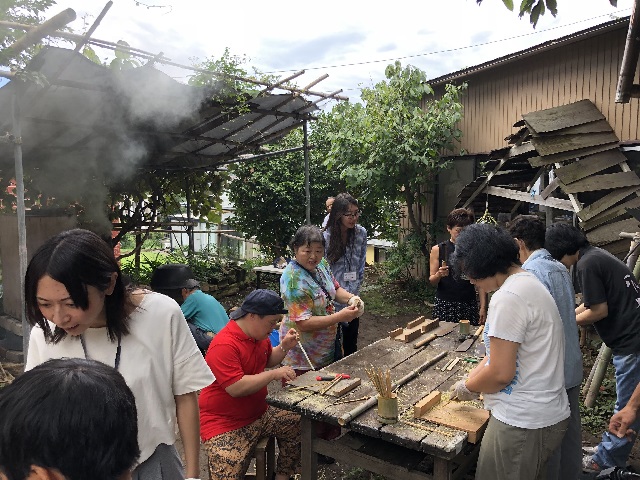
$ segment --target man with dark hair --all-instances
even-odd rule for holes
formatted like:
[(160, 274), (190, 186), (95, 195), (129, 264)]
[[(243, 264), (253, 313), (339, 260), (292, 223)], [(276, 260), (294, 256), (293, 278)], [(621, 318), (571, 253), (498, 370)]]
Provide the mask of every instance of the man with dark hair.
[[(576, 320), (578, 325), (593, 325), (605, 344), (612, 349), (616, 380), (617, 399), (614, 413), (625, 407), (640, 379), (640, 289), (632, 273), (624, 263), (606, 251), (590, 245), (586, 237), (578, 228), (565, 224), (553, 224), (546, 231), (545, 246), (552, 256), (563, 263), (568, 268), (575, 265), (579, 284), (583, 297), (583, 303), (576, 308)], [(583, 469), (590, 471), (596, 471), (615, 466), (624, 467), (636, 437), (630, 439), (626, 437), (621, 438), (604, 431), (600, 444), (595, 449), (592, 455), (586, 455), (583, 459)], [(637, 433), (640, 421), (636, 420), (630, 427)]]
[(200, 412), (201, 436), (208, 453), (210, 478), (223, 480), (243, 478), (251, 459), (251, 453), (260, 439), (272, 435), (277, 439), (279, 451), (275, 480), (287, 480), (299, 469), (300, 453), (300, 417), (292, 412), (270, 406), (266, 403), (267, 385), (273, 381), (291, 381), (297, 376), (290, 366), (279, 366), (286, 355), (298, 342), (298, 335), (294, 329), (288, 330), (277, 347), (273, 348), (267, 336), (286, 311), (283, 301), (278, 294), (270, 290), (259, 289), (250, 293), (239, 308), (232, 312), (231, 320), (213, 340), (205, 358), (216, 379), (212, 384), (202, 390), (199, 400)]
[(508, 224), (508, 230), (518, 246), (523, 269), (535, 275), (551, 294), (558, 308), (563, 325), (565, 342), (564, 371), (565, 384), (571, 412), (570, 421), (561, 445), (552, 455), (548, 464), (548, 476), (549, 480), (577, 479), (581, 472), (581, 428), (579, 402), (580, 387), (582, 379), (582, 356), (579, 344), (579, 337), (575, 311), (575, 293), (568, 270), (559, 262), (553, 258), (549, 252), (543, 248), (545, 240), (545, 224), (539, 217), (532, 215), (520, 215)]
[(140, 455), (137, 439), (137, 414), (134, 396), (121, 375), (113, 368), (97, 361), (81, 359), (52, 359), (24, 373), (8, 386), (0, 390), (0, 480), (123, 480), (131, 478), (131, 471)]
[(213, 296), (201, 291), (199, 282), (195, 279), (191, 267), (181, 264), (167, 264), (157, 267), (153, 274), (150, 285), (153, 290), (171, 297), (178, 303), (188, 323), (189, 327), (198, 347), (204, 355), (209, 347), (212, 338), (228, 323), (229, 319), (225, 309)]

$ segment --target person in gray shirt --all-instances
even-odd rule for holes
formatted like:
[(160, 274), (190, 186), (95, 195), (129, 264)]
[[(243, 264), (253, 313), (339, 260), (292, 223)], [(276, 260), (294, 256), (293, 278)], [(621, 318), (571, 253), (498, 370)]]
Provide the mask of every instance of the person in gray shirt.
[(565, 362), (564, 366), (565, 386), (569, 400), (571, 414), (568, 428), (561, 445), (553, 454), (548, 463), (548, 479), (553, 480), (580, 478), (582, 469), (581, 436), (581, 425), (579, 403), (579, 395), (583, 372), (578, 330), (575, 311), (575, 293), (568, 270), (563, 264), (553, 258), (544, 247), (545, 237), (545, 224), (539, 217), (532, 215), (519, 215), (507, 227), (519, 248), (519, 256), (523, 268), (535, 275), (548, 290), (555, 301), (562, 319), (565, 336)]

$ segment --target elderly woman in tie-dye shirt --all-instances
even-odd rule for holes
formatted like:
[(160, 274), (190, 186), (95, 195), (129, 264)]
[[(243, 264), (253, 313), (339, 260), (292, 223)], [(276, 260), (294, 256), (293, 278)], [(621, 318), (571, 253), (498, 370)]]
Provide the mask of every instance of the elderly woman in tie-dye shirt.
[[(312, 369), (310, 361), (317, 370), (334, 362), (334, 353), (337, 323), (349, 322), (360, 316), (364, 308), (363, 302), (356, 296), (341, 288), (333, 276), (327, 262), (324, 258), (324, 239), (321, 231), (317, 227), (308, 225), (298, 229), (291, 244), (295, 257), (284, 270), (280, 280), (281, 292), (288, 313), (280, 325), (280, 337), (282, 338), (290, 328), (295, 328), (300, 334), (299, 342), (309, 358), (306, 358), (301, 348), (297, 346), (288, 352), (282, 364), (292, 366), (298, 375)], [(333, 304), (333, 300), (350, 306), (336, 313)]]

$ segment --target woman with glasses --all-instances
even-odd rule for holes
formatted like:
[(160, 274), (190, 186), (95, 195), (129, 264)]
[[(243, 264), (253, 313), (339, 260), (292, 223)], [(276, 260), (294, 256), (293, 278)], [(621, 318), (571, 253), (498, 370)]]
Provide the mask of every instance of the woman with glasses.
[(475, 221), (474, 213), (470, 210), (461, 208), (453, 210), (448, 216), (446, 228), (451, 238), (434, 246), (430, 254), (430, 275), (429, 280), (431, 284), (437, 287), (433, 311), (433, 317), (443, 321), (458, 322), (462, 319), (469, 320), (472, 325), (481, 325), (485, 323), (486, 315), (486, 294), (478, 288), (478, 296), (473, 285), (466, 279), (456, 274), (450, 263), (450, 258), (456, 248), (456, 240), (461, 231)]
[[(357, 200), (347, 193), (341, 193), (334, 200), (324, 232), (325, 246), (325, 256), (338, 283), (345, 289), (353, 294), (358, 295), (364, 276), (367, 242), (367, 234), (366, 229), (357, 223), (359, 218), (360, 212)], [(357, 341), (359, 325), (359, 317), (348, 323), (341, 323), (337, 334), (342, 337), (342, 352), (345, 357), (357, 351)], [(342, 310), (347, 305), (336, 302), (336, 311)]]
[(492, 412), (482, 440), (476, 472), (476, 480), (535, 480), (546, 478), (548, 458), (560, 445), (568, 424), (570, 411), (564, 383), (564, 333), (562, 321), (555, 302), (548, 290), (533, 274), (522, 269), (518, 257), (519, 249), (511, 236), (502, 228), (486, 224), (474, 224), (464, 229), (457, 239), (455, 252), (450, 261), (458, 272), (467, 276), (473, 285), (493, 293), (484, 332), (486, 355), (464, 380), (458, 381), (452, 388), (451, 399), (466, 401), (477, 398), (479, 393), (484, 394), (484, 407)]

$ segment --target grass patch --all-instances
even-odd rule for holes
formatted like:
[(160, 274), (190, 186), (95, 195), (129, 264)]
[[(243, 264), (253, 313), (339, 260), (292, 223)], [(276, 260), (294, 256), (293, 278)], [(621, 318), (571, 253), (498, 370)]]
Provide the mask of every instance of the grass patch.
[(416, 306), (430, 310), (435, 294), (435, 289), (424, 280), (412, 280), (402, 283), (391, 283), (382, 275), (375, 271), (365, 273), (365, 279), (361, 288), (360, 293), (366, 303), (367, 311), (373, 314), (384, 316), (390, 316), (402, 314), (412, 314), (416, 312)]

